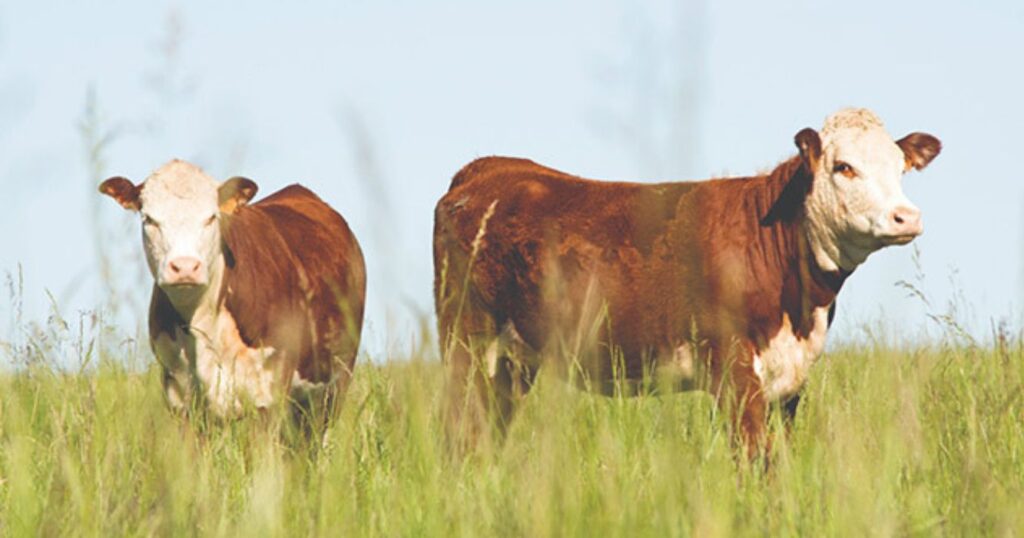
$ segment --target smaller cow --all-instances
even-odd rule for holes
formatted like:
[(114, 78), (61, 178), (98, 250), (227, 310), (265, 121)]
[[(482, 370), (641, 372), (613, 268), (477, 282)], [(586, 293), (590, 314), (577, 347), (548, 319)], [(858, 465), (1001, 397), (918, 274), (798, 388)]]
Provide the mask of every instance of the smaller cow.
[(475, 436), (489, 420), (505, 426), (543, 363), (571, 363), (593, 387), (609, 389), (612, 379), (641, 380), (651, 375), (678, 380), (669, 386), (707, 388), (733, 412), (737, 430), (753, 455), (764, 447), (767, 405), (779, 401), (791, 416), (810, 368), (823, 350), (837, 295), (845, 279), (873, 252), (886, 246), (907, 244), (922, 232), (921, 213), (900, 190), (904, 172), (925, 167), (940, 151), (941, 143), (931, 135), (916, 132), (894, 142), (876, 115), (864, 109), (846, 109), (828, 117), (821, 132), (806, 128), (794, 137), (799, 153), (766, 174), (751, 177), (650, 184), (594, 181), (570, 175), (521, 159), (493, 157), (478, 159), (458, 172), (436, 207), (434, 237), (435, 299), (442, 350), (449, 374), (449, 423), (457, 434)]
[(149, 316), (150, 345), (163, 370), (163, 386), (168, 404), (175, 410), (209, 409), (216, 417), (237, 417), (246, 407), (264, 409), (289, 399), (296, 414), (323, 409), (327, 418), (333, 413), (350, 380), (360, 338), (365, 294), (365, 267), (360, 247), (344, 219), (313, 193), (300, 185), (291, 185), (249, 206), (258, 186), (249, 179), (236, 177), (219, 184), (195, 165), (173, 159), (137, 185), (120, 176), (102, 182), (100, 191), (141, 216), (144, 252), (154, 281)]

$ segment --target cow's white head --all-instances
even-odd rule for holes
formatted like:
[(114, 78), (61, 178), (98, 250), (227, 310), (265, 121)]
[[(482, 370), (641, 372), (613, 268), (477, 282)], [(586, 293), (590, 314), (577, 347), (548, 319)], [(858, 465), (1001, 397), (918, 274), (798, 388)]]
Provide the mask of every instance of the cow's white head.
[(223, 263), (221, 230), (219, 226), (222, 214), (231, 213), (251, 199), (257, 191), (257, 185), (249, 179), (236, 177), (219, 184), (197, 166), (178, 160), (174, 160), (159, 168), (138, 186), (124, 177), (112, 177), (101, 183), (99, 190), (113, 198), (125, 208), (139, 213), (142, 218), (143, 242), (148, 265), (157, 285), (161, 287), (175, 303), (176, 298), (186, 299), (204, 291)]
[(940, 140), (928, 134), (912, 133), (897, 141), (888, 134), (879, 118), (867, 109), (844, 109), (828, 117), (820, 133), (808, 128), (798, 132), (795, 140), (805, 164), (814, 176), (805, 202), (807, 234), (812, 251), (820, 267), (827, 271), (852, 271), (872, 253), (886, 246), (908, 243), (923, 232), (920, 210), (903, 194), (901, 183), (903, 174), (912, 169), (922, 170), (941, 150)]

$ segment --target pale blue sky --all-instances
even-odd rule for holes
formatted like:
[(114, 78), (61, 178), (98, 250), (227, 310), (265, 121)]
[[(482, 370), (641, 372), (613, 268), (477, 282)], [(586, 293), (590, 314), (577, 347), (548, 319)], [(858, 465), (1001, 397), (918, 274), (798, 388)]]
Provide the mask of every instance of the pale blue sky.
[[(104, 239), (119, 262), (118, 283), (144, 297), (149, 286), (128, 284), (142, 260), (137, 223), (95, 192), (79, 129), (90, 85), (94, 89), (103, 128), (117, 132), (104, 151), (102, 176), (120, 174), (139, 180), (172, 156), (192, 160), (219, 178), (242, 174), (259, 182), (263, 195), (297, 180), (312, 188), (347, 217), (367, 252), (370, 284), (367, 341), (371, 351), (407, 342), (417, 312), (430, 313), (432, 207), (459, 166), (480, 155), (520, 155), (580, 175), (613, 179), (693, 179), (767, 169), (793, 152), (792, 135), (842, 106), (866, 106), (878, 112), (896, 138), (914, 129), (930, 132), (944, 141), (945, 150), (926, 172), (906, 176), (905, 191), (923, 211), (927, 233), (916, 242), (933, 313), (945, 310), (952, 278), (968, 301), (971, 327), (984, 336), (990, 320), (1010, 317), (1017, 328), (1024, 285), (1021, 211), (1024, 183), (1017, 158), (1024, 120), (1024, 4), (1017, 2), (757, 2), (715, 1), (709, 6), (584, 0), (560, 2), (378, 1), (277, 3), (271, 2), (95, 3), (5, 2), (0, 5), (0, 196), (6, 204), (0, 220), (0, 272), (24, 267), (27, 315), (44, 315), (48, 288), (70, 313), (99, 304), (92, 211), (100, 211)], [(908, 334), (928, 326), (925, 308), (893, 283), (916, 278), (910, 247), (879, 252), (855, 273), (839, 297), (839, 318), (832, 338), (856, 337), (864, 320), (882, 320)], [(183, 28), (175, 56), (160, 51), (174, 16)], [(374, 159), (359, 159), (368, 146)]]

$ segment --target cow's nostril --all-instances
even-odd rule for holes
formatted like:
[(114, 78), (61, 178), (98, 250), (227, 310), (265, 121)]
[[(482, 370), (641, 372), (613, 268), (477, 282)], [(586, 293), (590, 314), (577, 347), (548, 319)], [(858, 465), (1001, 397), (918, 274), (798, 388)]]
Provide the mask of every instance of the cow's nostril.
[(201, 264), (199, 259), (187, 257), (183, 257), (181, 258), (177, 258), (169, 261), (169, 268), (172, 273), (177, 274), (189, 274), (198, 272)]
[(901, 214), (897, 213), (894, 214), (894, 219), (897, 224), (904, 224), (905, 220)]

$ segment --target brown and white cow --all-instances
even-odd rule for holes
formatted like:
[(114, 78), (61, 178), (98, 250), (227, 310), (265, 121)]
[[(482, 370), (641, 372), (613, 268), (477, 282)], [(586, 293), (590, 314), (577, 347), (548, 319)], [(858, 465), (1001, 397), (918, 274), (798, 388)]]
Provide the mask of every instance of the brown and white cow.
[(931, 135), (916, 132), (894, 142), (875, 113), (861, 109), (845, 109), (827, 118), (821, 132), (805, 128), (794, 137), (800, 152), (767, 174), (750, 177), (650, 184), (597, 181), (576, 177), (521, 159), (492, 157), (475, 160), (458, 172), (436, 208), (434, 237), (435, 297), (442, 346), (449, 373), (450, 421), (475, 433), (488, 418), (506, 424), (542, 362), (578, 363), (593, 386), (603, 386), (619, 372), (628, 381), (663, 372), (676, 377), (683, 389), (698, 380), (732, 410), (741, 436), (753, 454), (763, 444), (768, 404), (781, 402), (791, 416), (812, 364), (822, 352), (837, 293), (847, 277), (876, 249), (907, 243), (923, 232), (920, 211), (901, 192), (901, 178), (906, 171), (923, 168), (940, 152), (941, 142)]
[(344, 219), (313, 193), (300, 185), (291, 185), (249, 206), (258, 186), (249, 179), (236, 177), (219, 184), (196, 166), (176, 159), (161, 167), (138, 186), (121, 176), (104, 180), (99, 190), (141, 216), (145, 255), (154, 280), (149, 317), (151, 346), (163, 370), (163, 386), (170, 407), (187, 412), (198, 404), (220, 417), (236, 417), (245, 407), (266, 408), (289, 399), (300, 412), (305, 406), (324, 403), (329, 416), (349, 383), (359, 343), (365, 295), (365, 267), (360, 247)]

